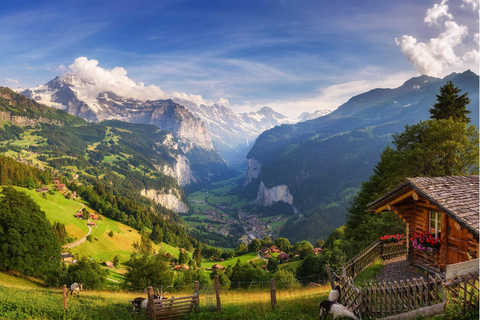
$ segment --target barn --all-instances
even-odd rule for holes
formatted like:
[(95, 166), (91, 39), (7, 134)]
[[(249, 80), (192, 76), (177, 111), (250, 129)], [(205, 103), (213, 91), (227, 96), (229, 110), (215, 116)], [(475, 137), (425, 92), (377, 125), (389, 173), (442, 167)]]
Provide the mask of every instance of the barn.
[(409, 178), (396, 188), (391, 190), (378, 199), (367, 205), (370, 211), (377, 213), (384, 211), (392, 211), (401, 218), (407, 224), (407, 258), (410, 264), (416, 264), (420, 266), (428, 266), (439, 271), (444, 271), (446, 265), (452, 264), (478, 258), (479, 254), (479, 175), (468, 176), (425, 177)]

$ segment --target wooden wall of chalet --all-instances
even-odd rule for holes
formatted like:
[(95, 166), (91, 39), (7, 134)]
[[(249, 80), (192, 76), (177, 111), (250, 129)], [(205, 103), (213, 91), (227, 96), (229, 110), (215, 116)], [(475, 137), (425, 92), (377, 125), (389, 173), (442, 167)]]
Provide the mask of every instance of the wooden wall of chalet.
[[(408, 259), (412, 262), (419, 260), (431, 265), (443, 265), (461, 262), (468, 260), (467, 253), (473, 258), (479, 258), (479, 238), (461, 226), (452, 218), (448, 216), (437, 207), (424, 198), (414, 193), (411, 197), (407, 197), (402, 201), (391, 205), (389, 209), (395, 212), (407, 225), (407, 237)], [(441, 223), (442, 227), (441, 234), (442, 245), (439, 253), (435, 255), (430, 255), (420, 254), (413, 250), (409, 247), (410, 243), (409, 239), (413, 237), (415, 233), (419, 233), (429, 230), (429, 211), (435, 211), (442, 212), (442, 219)]]

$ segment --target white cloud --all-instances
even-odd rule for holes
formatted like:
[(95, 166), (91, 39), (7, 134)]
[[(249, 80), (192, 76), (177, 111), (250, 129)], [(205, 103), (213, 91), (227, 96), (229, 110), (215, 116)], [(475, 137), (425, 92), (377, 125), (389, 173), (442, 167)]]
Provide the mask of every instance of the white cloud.
[(401, 47), (401, 50), (408, 60), (412, 62), (414, 66), (420, 73), (430, 75), (437, 76), (441, 75), (444, 69), (449, 66), (456, 66), (461, 64), (462, 59), (458, 57), (454, 51), (454, 48), (461, 43), (468, 33), (468, 28), (465, 26), (459, 26), (455, 21), (445, 21), (445, 32), (441, 33), (437, 38), (431, 38), (428, 43), (419, 42), (414, 37), (405, 35), (395, 39), (396, 43)]
[(12, 83), (18, 84), (20, 82), (18, 80), (7, 78), (5, 78), (6, 81)]
[[(204, 100), (201, 95), (196, 95), (176, 92), (170, 93), (166, 93), (159, 87), (155, 85), (150, 85), (146, 86), (141, 82), (135, 82), (127, 76), (127, 71), (121, 67), (116, 67), (110, 70), (98, 66), (99, 62), (93, 59), (90, 60), (85, 57), (78, 57), (69, 67), (68, 73), (77, 76), (86, 82), (86, 86), (92, 95), (96, 95), (102, 92), (112, 92), (120, 96), (142, 100), (151, 100), (177, 98), (192, 101), (198, 104), (213, 105), (212, 101)], [(228, 104), (226, 99), (220, 98), (219, 103)]]
[(434, 4), (434, 6), (433, 7), (428, 9), (425, 16), (424, 21), (426, 23), (430, 26), (434, 24), (436, 25), (438, 24), (437, 20), (444, 16), (451, 20), (452, 18), (453, 20), (453, 15), (448, 12), (449, 7), (445, 3), (449, 0), (444, 0), (439, 4)]
[(479, 7), (479, 5), (478, 0), (463, 0), (464, 4), (461, 5), (461, 8), (466, 8), (464, 7), (468, 6), (470, 7), (472, 11), (477, 11)]
[[(419, 73), (435, 76), (441, 76), (454, 70), (472, 68), (476, 70), (475, 66), (478, 58), (473, 55), (478, 54), (478, 37), (476, 33), (473, 37), (473, 41), (464, 41), (468, 38), (468, 27), (452, 20), (453, 16), (448, 12), (449, 8), (446, 4), (447, 0), (443, 0), (440, 4), (436, 4), (431, 8), (427, 10), (424, 22), (430, 26), (434, 25), (442, 27), (443, 31), (436, 37), (432, 38), (425, 42), (420, 41), (415, 37), (409, 35), (405, 35), (395, 39), (396, 44), (400, 47), (403, 54), (413, 65)], [(438, 20), (442, 17), (448, 19), (443, 24), (439, 24)], [(467, 0), (463, 0), (469, 4), (473, 1)], [(473, 46), (474, 41), (477, 41), (477, 45)]]

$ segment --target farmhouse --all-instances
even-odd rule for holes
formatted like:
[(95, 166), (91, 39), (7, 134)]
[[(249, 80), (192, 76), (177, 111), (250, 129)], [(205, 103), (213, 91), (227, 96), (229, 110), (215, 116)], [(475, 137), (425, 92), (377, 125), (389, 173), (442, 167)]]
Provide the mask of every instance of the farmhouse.
[(112, 261), (106, 261), (105, 264), (108, 268), (113, 269), (114, 267), (114, 265)]
[(93, 222), (88, 222), (87, 225), (91, 227), (97, 227), (96, 223), (92, 221)]
[(91, 213), (89, 216), (90, 219), (94, 220), (98, 220), (98, 215), (97, 214)]
[(219, 264), (214, 264), (212, 267), (212, 271), (215, 270), (224, 270), (225, 268), (225, 267)]
[(277, 258), (278, 259), (280, 263), (284, 263), (288, 261), (290, 259), (290, 255), (286, 253), (280, 253)]
[(35, 191), (42, 193), (49, 191), (49, 188), (47, 187), (43, 187), (38, 189)]
[(83, 218), (83, 212), (81, 211), (79, 211), (75, 213), (75, 217), (81, 219)]
[(64, 183), (58, 183), (56, 186), (56, 187), (58, 191), (62, 191), (66, 190), (66, 187)]
[(73, 256), (69, 253), (61, 253), (61, 256), (62, 262), (67, 263), (71, 263), (73, 260)]
[[(369, 210), (378, 213), (384, 211), (392, 211), (401, 218), (407, 225), (407, 254), (407, 258), (410, 264), (428, 265), (440, 271), (444, 271), (446, 265), (465, 261), (479, 257), (479, 176), (420, 177), (416, 178), (407, 178), (405, 182), (368, 205)], [(431, 239), (436, 240), (438, 248), (424, 250), (412, 247), (412, 240), (425, 238), (425, 234), (430, 240), (421, 245), (423, 246), (433, 243)]]

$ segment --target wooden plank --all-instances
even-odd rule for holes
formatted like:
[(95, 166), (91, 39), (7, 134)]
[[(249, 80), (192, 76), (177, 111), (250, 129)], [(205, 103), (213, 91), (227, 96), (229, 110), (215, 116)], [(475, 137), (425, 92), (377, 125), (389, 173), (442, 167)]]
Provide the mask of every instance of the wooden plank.
[(478, 273), (479, 267), (479, 260), (478, 258), (476, 259), (467, 261), (449, 265), (447, 265), (445, 279), (448, 280), (457, 278), (468, 273), (477, 271)]
[(190, 313), (192, 309), (191, 307), (182, 307), (184, 308), (179, 308), (167, 310), (156, 310), (156, 314), (157, 316), (177, 314), (180, 313)]
[(185, 307), (190, 307), (194, 305), (194, 301), (190, 301), (192, 302), (182, 304), (174, 305), (155, 305), (155, 310), (170, 310), (177, 309)]
[(445, 303), (441, 303), (436, 305), (420, 308), (416, 310), (396, 315), (390, 316), (380, 319), (381, 320), (404, 320), (417, 319), (421, 317), (429, 317), (440, 314), (443, 314), (445, 309)]

